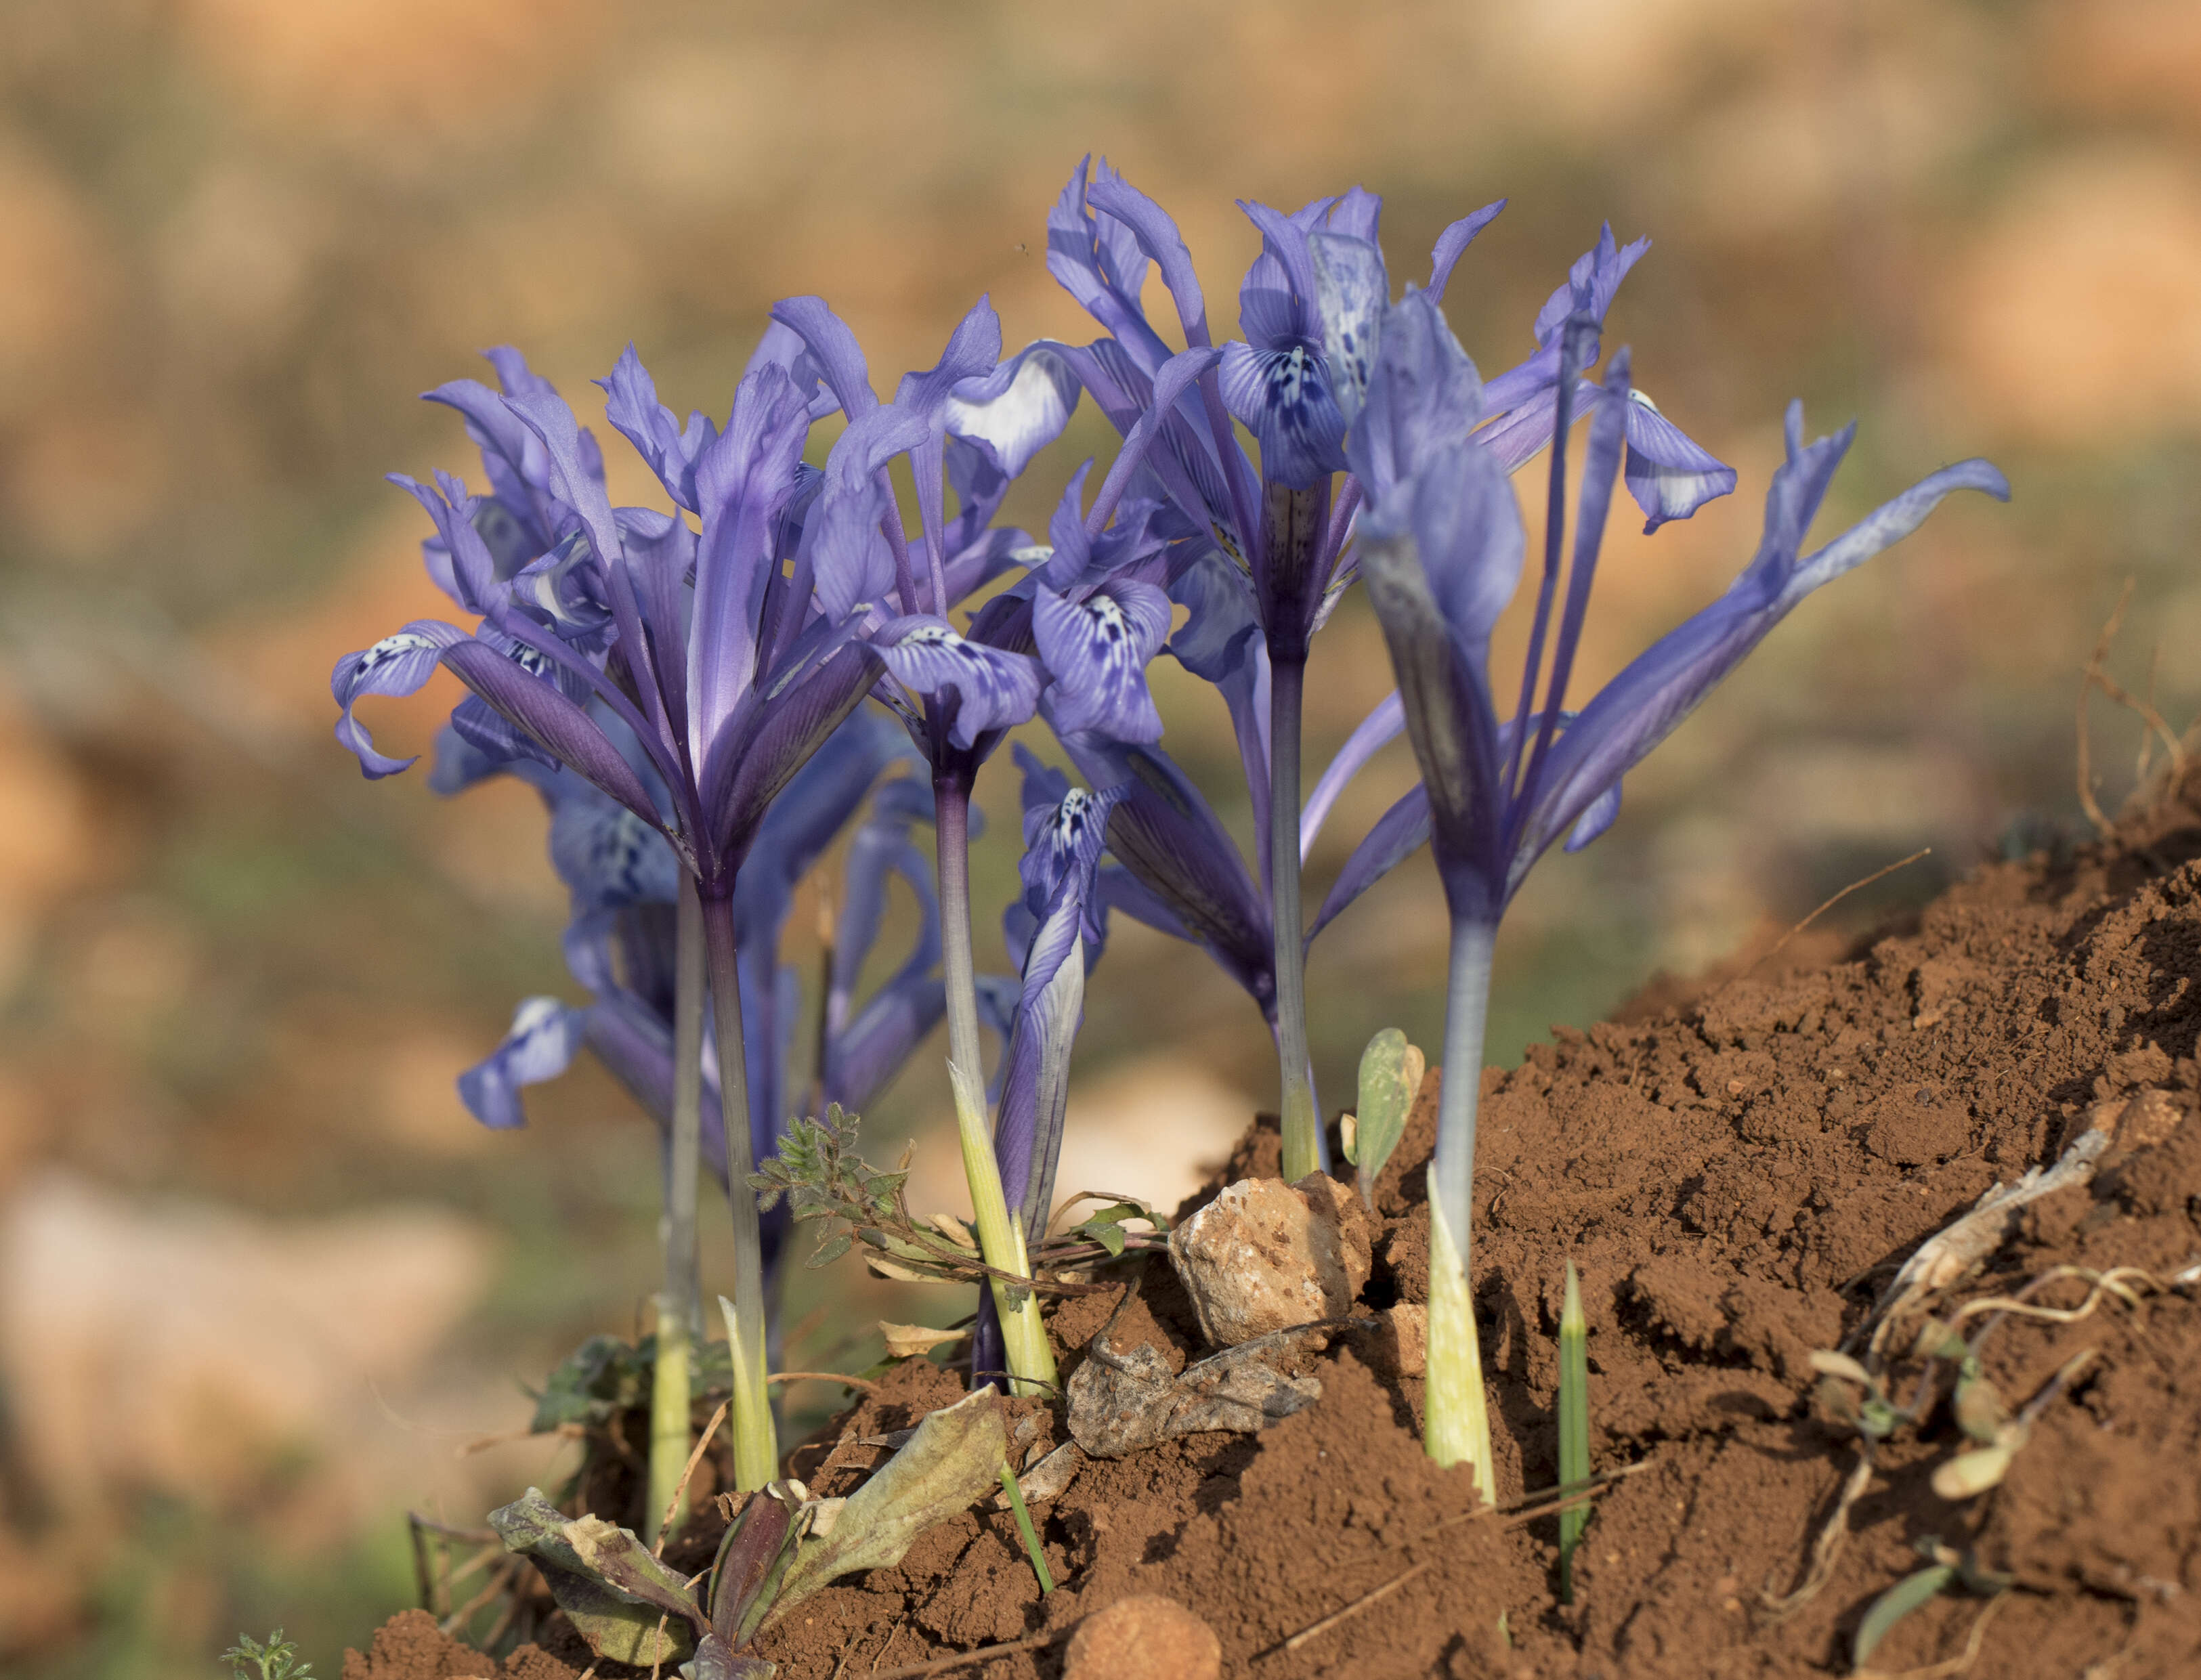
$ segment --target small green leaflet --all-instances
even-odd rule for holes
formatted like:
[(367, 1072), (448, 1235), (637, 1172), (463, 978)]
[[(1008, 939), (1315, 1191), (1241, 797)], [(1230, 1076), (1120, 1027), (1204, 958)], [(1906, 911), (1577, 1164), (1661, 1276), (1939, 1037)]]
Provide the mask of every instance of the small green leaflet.
[(1912, 1573), (1877, 1598), (1858, 1626), (1853, 1643), (1853, 1672), (1864, 1672), (1874, 1650), (1900, 1620), (1933, 1600), (1957, 1577), (1957, 1571), (1952, 1566), (1936, 1564)]
[(1346, 1157), (1359, 1168), (1364, 1199), (1372, 1194), (1373, 1184), (1399, 1143), (1425, 1071), (1425, 1056), (1398, 1028), (1387, 1028), (1371, 1037), (1360, 1061), (1359, 1074), (1359, 1105), (1346, 1135)]

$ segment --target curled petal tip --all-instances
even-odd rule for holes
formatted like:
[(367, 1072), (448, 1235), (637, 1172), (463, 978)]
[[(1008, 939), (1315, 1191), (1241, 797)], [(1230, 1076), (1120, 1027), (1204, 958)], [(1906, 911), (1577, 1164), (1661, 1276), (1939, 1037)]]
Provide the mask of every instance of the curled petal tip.
[(2011, 488), (2005, 474), (1993, 463), (1982, 458), (1971, 458), (1948, 469), (1953, 474), (1962, 475), (1958, 481), (1963, 486), (1978, 490), (1999, 502), (2007, 502), (2011, 499)]

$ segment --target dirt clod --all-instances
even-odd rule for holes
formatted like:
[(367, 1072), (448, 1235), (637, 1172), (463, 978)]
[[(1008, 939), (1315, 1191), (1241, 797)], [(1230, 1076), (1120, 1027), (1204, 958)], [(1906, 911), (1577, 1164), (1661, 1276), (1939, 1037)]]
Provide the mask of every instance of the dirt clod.
[(1215, 1634), (1204, 1621), (1171, 1598), (1144, 1594), (1120, 1600), (1086, 1618), (1068, 1644), (1063, 1680), (1219, 1680), (1222, 1649)]

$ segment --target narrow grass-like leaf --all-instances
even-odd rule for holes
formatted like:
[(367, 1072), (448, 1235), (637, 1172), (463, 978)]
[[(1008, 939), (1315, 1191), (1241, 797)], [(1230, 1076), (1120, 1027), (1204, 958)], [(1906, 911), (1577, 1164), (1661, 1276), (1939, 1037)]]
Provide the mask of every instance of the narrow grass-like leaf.
[(1910, 1574), (1880, 1596), (1867, 1612), (1854, 1636), (1852, 1673), (1864, 1672), (1873, 1652), (1898, 1622), (1935, 1598), (1958, 1574), (1955, 1568), (1944, 1565), (1934, 1565)]
[[(1581, 1485), (1589, 1477), (1589, 1423), (1586, 1341), (1587, 1325), (1576, 1268), (1570, 1260), (1566, 1269), (1564, 1300), (1559, 1328), (1558, 1431), (1558, 1476), (1563, 1489)], [(1572, 1603), (1571, 1560), (1589, 1515), (1587, 1505), (1562, 1511), (1559, 1516), (1559, 1592), (1562, 1603)]]
[(1000, 1465), (999, 1477), (1043, 1595), (1050, 1595), (1055, 1587), (1017, 1479), (1006, 1458)]

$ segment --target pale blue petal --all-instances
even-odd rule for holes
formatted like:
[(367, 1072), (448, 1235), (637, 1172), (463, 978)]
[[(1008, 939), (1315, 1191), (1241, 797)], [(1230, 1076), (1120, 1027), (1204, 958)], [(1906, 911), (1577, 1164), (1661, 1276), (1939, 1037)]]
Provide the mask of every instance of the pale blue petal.
[(494, 1129), (513, 1129), (526, 1123), (519, 1088), (553, 1078), (566, 1071), (583, 1039), (586, 1011), (571, 1008), (554, 996), (534, 996), (523, 1001), (517, 1009), (510, 1030), (490, 1056), (460, 1075), (457, 1086), (463, 1103), (479, 1122)]

